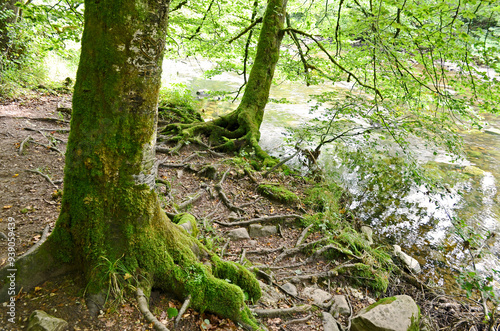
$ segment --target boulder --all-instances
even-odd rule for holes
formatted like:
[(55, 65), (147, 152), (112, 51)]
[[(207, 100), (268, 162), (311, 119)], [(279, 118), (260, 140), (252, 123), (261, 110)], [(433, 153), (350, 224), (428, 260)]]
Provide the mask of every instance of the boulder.
[(323, 312), (323, 325), (324, 331), (340, 331), (336, 320), (335, 319), (330, 313)]
[(473, 176), (480, 176), (484, 175), (484, 170), (481, 169), (477, 167), (473, 166), (465, 166), (463, 170), (464, 173)]
[(277, 229), (275, 225), (267, 226), (263, 226), (259, 224), (251, 224), (249, 228), (249, 234), (251, 238), (260, 237), (265, 237), (270, 236), (277, 233)]
[(35, 310), (31, 315), (29, 319), (29, 323), (27, 329), (29, 331), (61, 331), (67, 328), (68, 324), (65, 320), (52, 316), (41, 310)]
[(311, 287), (305, 287), (303, 291), (303, 295), (308, 298), (312, 300), (316, 305), (323, 305), (332, 299), (332, 295), (329, 293), (323, 290)]
[(403, 295), (391, 297), (382, 299), (375, 303), (361, 310), (358, 314), (352, 321), (350, 331), (406, 331), (418, 329), (419, 318), (420, 316), (419, 308), (411, 297)]
[(274, 308), (276, 308), (279, 301), (283, 300), (286, 296), (280, 292), (280, 291), (272, 286), (266, 284), (259, 280), (259, 284), (261, 288), (262, 295), (259, 301)]
[(250, 239), (250, 237), (246, 228), (238, 228), (236, 229), (231, 230), (228, 232), (228, 236), (232, 241), (236, 241)]
[(500, 129), (492, 128), (488, 128), (484, 129), (484, 132), (489, 134), (496, 135), (500, 135)]
[(333, 302), (331, 307), (330, 312), (333, 316), (337, 316), (341, 315), (348, 316), (351, 314), (351, 310), (345, 296), (343, 295), (334, 295), (333, 298)]
[(394, 255), (398, 257), (407, 268), (412, 272), (416, 274), (420, 273), (421, 271), (420, 265), (418, 261), (412, 257), (403, 252), (402, 251), (400, 246), (398, 245), (394, 245)]
[(297, 297), (298, 293), (296, 286), (290, 283), (286, 283), (281, 286), (283, 290), (284, 290), (290, 294)]

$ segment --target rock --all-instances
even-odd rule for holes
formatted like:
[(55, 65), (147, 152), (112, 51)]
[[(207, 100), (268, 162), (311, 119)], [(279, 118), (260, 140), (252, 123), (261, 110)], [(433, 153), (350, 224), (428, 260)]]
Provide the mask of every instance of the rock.
[(246, 228), (239, 228), (231, 230), (228, 232), (228, 236), (231, 240), (236, 241), (248, 239), (250, 239), (250, 237)]
[(464, 173), (473, 176), (482, 176), (484, 173), (485, 172), (481, 169), (477, 167), (473, 166), (466, 166), (463, 170)]
[(401, 247), (398, 245), (393, 245), (394, 249), (394, 255), (396, 255), (410, 271), (416, 274), (420, 273), (421, 269), (418, 261), (412, 257), (401, 251)]
[(373, 243), (373, 229), (370, 227), (366, 226), (362, 226), (361, 229), (360, 228), (362, 234), (364, 234), (365, 238), (369, 244), (370, 245), (374, 244)]
[(322, 305), (330, 300), (331, 300), (332, 296), (331, 294), (323, 290), (311, 287), (308, 287), (304, 288), (303, 293), (304, 296), (313, 300), (314, 304), (318, 305)]
[(350, 293), (355, 299), (362, 300), (365, 298), (363, 294), (357, 289), (349, 287), (349, 289), (348, 287)]
[(484, 132), (489, 134), (496, 135), (500, 135), (500, 129), (492, 128), (488, 128), (484, 129)]
[(324, 331), (340, 331), (338, 327), (337, 321), (335, 319), (330, 313), (323, 312), (323, 325)]
[(356, 317), (352, 320), (351, 331), (405, 331), (417, 329), (419, 318), (419, 308), (410, 296), (402, 295), (393, 297), (385, 298), (361, 310)]
[(280, 292), (275, 288), (266, 284), (259, 280), (259, 284), (261, 288), (262, 294), (261, 298), (258, 301), (273, 307), (277, 307), (278, 302), (284, 299), (285, 295)]
[(263, 226), (259, 224), (251, 224), (249, 228), (249, 233), (250, 237), (254, 238), (255, 237), (266, 237), (277, 233), (277, 231), (276, 226)]
[(290, 283), (286, 283), (281, 286), (281, 287), (290, 294), (294, 296), (297, 296), (298, 292), (296, 286)]
[(333, 315), (333, 316), (337, 316), (341, 315), (348, 316), (351, 314), (351, 311), (348, 303), (345, 296), (343, 295), (334, 295), (333, 298), (333, 303), (329, 313)]
[(258, 245), (258, 241), (256, 240), (248, 240), (247, 242), (247, 246), (250, 247), (254, 248)]
[(50, 315), (41, 310), (36, 310), (30, 315), (29, 322), (27, 330), (30, 331), (61, 331), (68, 327), (68, 323), (64, 320)]

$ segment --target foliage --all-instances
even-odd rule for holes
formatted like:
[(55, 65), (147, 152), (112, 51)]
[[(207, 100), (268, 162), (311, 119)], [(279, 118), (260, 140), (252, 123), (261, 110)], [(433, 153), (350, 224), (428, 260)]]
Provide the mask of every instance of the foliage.
[(168, 88), (161, 88), (159, 96), (159, 115), (160, 119), (165, 120), (172, 123), (176, 122), (185, 123), (191, 123), (197, 121), (203, 121), (201, 114), (196, 110), (196, 105), (189, 89), (183, 84), (173, 84)]
[(0, 52), (0, 98), (13, 97), (24, 94), (26, 90), (34, 89), (42, 87), (59, 87), (61, 83), (54, 85), (47, 81), (47, 71), (44, 60), (51, 51), (69, 61), (74, 61), (78, 56), (74, 50), (67, 47), (67, 42), (78, 42), (82, 31), (82, 24), (83, 7), (80, 1), (69, 0), (52, 4), (46, 2), (38, 3), (29, 2), (25, 4), (17, 3), (18, 18), (12, 19), (13, 11), (0, 8), (0, 21), (9, 21), (3, 32), (6, 36), (6, 45)]

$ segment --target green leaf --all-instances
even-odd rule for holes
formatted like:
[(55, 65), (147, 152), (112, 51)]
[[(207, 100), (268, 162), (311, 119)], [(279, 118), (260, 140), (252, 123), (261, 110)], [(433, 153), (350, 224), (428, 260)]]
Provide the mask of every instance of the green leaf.
[(173, 308), (168, 308), (167, 311), (168, 318), (172, 318), (177, 317), (179, 313), (178, 310), (179, 309)]

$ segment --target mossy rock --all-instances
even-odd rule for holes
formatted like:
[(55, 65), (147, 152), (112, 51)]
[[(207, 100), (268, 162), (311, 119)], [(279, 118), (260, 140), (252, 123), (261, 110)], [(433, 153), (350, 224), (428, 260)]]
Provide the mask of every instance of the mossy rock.
[(202, 122), (203, 120), (202, 116), (198, 111), (191, 107), (170, 105), (168, 106), (158, 108), (159, 112), (159, 118), (170, 123), (185, 123), (187, 124), (197, 122)]
[(469, 175), (474, 176), (480, 176), (484, 175), (484, 171), (481, 169), (477, 167), (473, 166), (466, 166), (463, 170), (463, 172)]
[(281, 186), (272, 185), (268, 184), (260, 184), (257, 189), (258, 193), (272, 200), (280, 202), (289, 205), (299, 204), (300, 200), (296, 194), (288, 190)]

